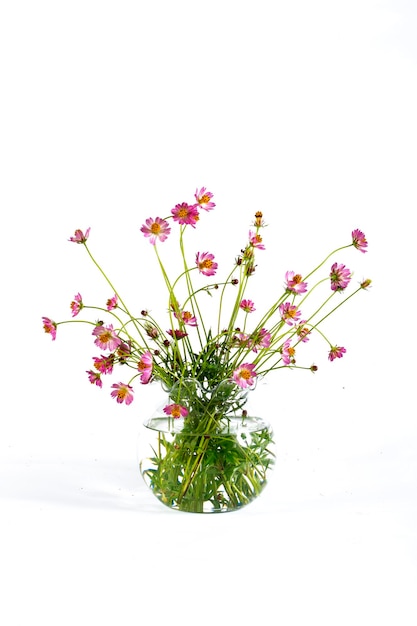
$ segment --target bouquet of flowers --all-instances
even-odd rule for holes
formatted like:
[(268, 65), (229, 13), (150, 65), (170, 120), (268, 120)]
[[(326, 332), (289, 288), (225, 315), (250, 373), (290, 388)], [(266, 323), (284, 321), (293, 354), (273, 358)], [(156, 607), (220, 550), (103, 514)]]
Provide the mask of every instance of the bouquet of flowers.
[[(81, 321), (78, 316), (89, 311), (94, 315), (100, 310), (100, 319), (83, 319), (92, 326), (91, 335), (99, 353), (93, 357), (93, 366), (86, 372), (90, 384), (102, 388), (104, 379), (118, 367), (124, 374), (120, 381), (111, 385), (111, 396), (120, 404), (130, 405), (134, 398), (134, 385), (160, 381), (167, 395), (165, 403), (147, 426), (158, 434), (151, 455), (141, 465), (143, 475), (158, 498), (171, 507), (192, 511), (205, 511), (208, 504), (213, 511), (232, 510), (250, 502), (262, 489), (274, 460), (272, 430), (260, 418), (248, 414), (246, 406), (248, 392), (255, 387), (257, 380), (280, 368), (296, 368), (317, 371), (317, 365), (299, 365), (298, 351), (315, 333), (324, 340), (330, 361), (343, 358), (347, 348), (330, 342), (322, 328), (326, 319), (357, 293), (368, 288), (372, 281), (365, 279), (349, 292), (353, 272), (345, 265), (329, 259), (350, 246), (364, 253), (368, 245), (364, 234), (359, 228), (352, 231), (349, 243), (335, 249), (310, 271), (304, 274), (289, 270), (284, 274), (282, 291), (254, 324), (250, 321), (257, 307), (247, 294), (256, 269), (255, 258), (265, 250), (263, 231), (266, 225), (261, 212), (256, 212), (242, 246), (222, 281), (217, 280), (218, 263), (210, 251), (196, 251), (190, 259), (185, 250), (185, 234), (198, 226), (202, 213), (214, 211), (213, 194), (203, 187), (195, 191), (193, 203), (183, 202), (175, 205), (167, 217), (148, 217), (139, 229), (152, 247), (167, 290), (164, 322), (143, 308), (139, 315), (131, 310), (93, 255), (88, 244), (90, 229), (76, 231), (69, 241), (83, 246), (111, 290), (104, 306), (91, 306), (77, 292), (70, 305), (72, 319), (58, 322), (43, 316), (43, 328), (55, 341), (59, 325)], [(160, 253), (174, 226), (178, 228), (178, 242), (182, 271), (173, 278)], [(217, 304), (214, 324), (206, 321), (203, 299), (213, 295)], [(309, 312), (310, 295), (320, 288), (324, 290), (323, 300)], [(232, 306), (225, 311), (231, 293)]]

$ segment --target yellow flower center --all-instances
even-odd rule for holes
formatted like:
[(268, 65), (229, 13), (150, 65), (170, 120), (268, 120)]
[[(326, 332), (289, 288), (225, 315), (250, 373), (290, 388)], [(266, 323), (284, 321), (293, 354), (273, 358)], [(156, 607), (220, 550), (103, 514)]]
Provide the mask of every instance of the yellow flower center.
[(124, 387), (119, 389), (117, 394), (120, 399), (124, 399), (128, 393), (128, 389)]
[(294, 274), (293, 281), (294, 283), (298, 284), (302, 282), (302, 276), (298, 274), (296, 274), (295, 276)]
[(153, 234), (159, 234), (159, 233), (161, 230), (161, 225), (156, 222), (154, 222), (151, 227), (150, 229)]
[(110, 331), (104, 330), (100, 335), (100, 339), (103, 343), (107, 343), (108, 342), (112, 339), (112, 335)]
[(213, 261), (209, 259), (206, 259), (199, 265), (203, 268), (208, 269), (212, 267), (213, 263)]
[(249, 380), (251, 377), (251, 372), (249, 369), (245, 368), (243, 368), (240, 373), (241, 378), (246, 379), (244, 380)]
[(183, 315), (183, 320), (185, 321), (189, 321), (191, 319), (192, 315), (190, 312), (184, 312)]
[(182, 415), (181, 414), (179, 406), (173, 406), (171, 410), (171, 414), (174, 418), (178, 418)]
[(199, 201), (200, 204), (207, 203), (208, 203), (210, 199), (208, 195), (206, 194), (202, 196)]
[(183, 218), (183, 217), (187, 217), (188, 213), (188, 212), (187, 208), (183, 207), (185, 208), (181, 208), (178, 213), (178, 217)]

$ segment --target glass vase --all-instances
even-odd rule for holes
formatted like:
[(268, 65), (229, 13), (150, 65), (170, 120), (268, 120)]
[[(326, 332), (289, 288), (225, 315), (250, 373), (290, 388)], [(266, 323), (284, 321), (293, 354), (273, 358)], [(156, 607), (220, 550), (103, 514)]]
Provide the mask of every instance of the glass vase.
[[(218, 513), (238, 510), (258, 497), (266, 485), (274, 464), (274, 450), (273, 433), (270, 425), (249, 408), (247, 390), (242, 390), (230, 381), (225, 381), (213, 388), (208, 388), (194, 380), (182, 380), (166, 391), (164, 400), (151, 417), (145, 421), (139, 440), (139, 459), (140, 471), (145, 482), (159, 501), (175, 510), (199, 513)], [(180, 416), (180, 407), (185, 415)]]

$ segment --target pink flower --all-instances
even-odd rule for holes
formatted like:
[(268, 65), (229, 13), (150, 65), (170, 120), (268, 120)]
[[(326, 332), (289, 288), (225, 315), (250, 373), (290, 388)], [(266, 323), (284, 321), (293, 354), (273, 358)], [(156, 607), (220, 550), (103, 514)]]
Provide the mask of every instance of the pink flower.
[(56, 335), (57, 325), (55, 322), (50, 319), (46, 317), (42, 317), (43, 326), (45, 333), (50, 334), (52, 338), (52, 340), (56, 340)]
[(248, 334), (241, 332), (239, 333), (233, 337), (233, 345), (237, 347), (246, 347), (250, 345), (250, 338)]
[(197, 222), (199, 218), (199, 213), (196, 205), (189, 205), (185, 202), (176, 205), (171, 211), (174, 221), (175, 221), (182, 225), (190, 225), (194, 227)]
[(153, 362), (151, 352), (147, 351), (142, 354), (142, 355), (138, 363), (138, 369), (141, 373), (140, 378), (142, 384), (148, 384), (151, 377), (153, 366)]
[(72, 317), (75, 317), (80, 312), (83, 307), (82, 298), (80, 294), (79, 293), (74, 296), (74, 301), (71, 302), (70, 306), (72, 313)]
[(183, 311), (178, 314), (174, 311), (174, 315), (177, 319), (181, 319), (184, 324), (189, 326), (196, 327), (197, 325), (197, 320), (195, 316), (193, 316), (191, 312), (187, 311)]
[(89, 236), (90, 230), (90, 228), (88, 228), (85, 233), (85, 234), (79, 229), (76, 230), (73, 237), (70, 237), (69, 242), (74, 242), (80, 244), (84, 244), (87, 240)]
[(240, 304), (239, 307), (247, 313), (253, 312), (256, 310), (254, 305), (253, 301), (247, 299), (243, 299)]
[(331, 267), (330, 277), (331, 283), (331, 289), (334, 291), (341, 291), (345, 289), (348, 285), (350, 281), (351, 277), (351, 273), (349, 269), (345, 265), (341, 264), (334, 263)]
[(94, 384), (99, 387), (102, 388), (102, 382), (100, 373), (96, 371), (90, 370), (85, 372), (88, 374), (89, 382), (92, 384)]
[(234, 381), (239, 387), (244, 388), (250, 387), (254, 384), (256, 375), (255, 364), (245, 363), (236, 368), (233, 373), (232, 377)]
[(265, 250), (265, 246), (262, 242), (262, 237), (257, 233), (252, 232), (254, 231), (249, 231), (249, 241), (251, 246), (260, 250)]
[(113, 370), (114, 360), (114, 355), (110, 354), (109, 356), (102, 355), (99, 357), (93, 357), (94, 367), (102, 374), (111, 374)]
[(296, 306), (291, 304), (290, 302), (286, 302), (279, 306), (279, 310), (282, 320), (286, 322), (291, 327), (295, 322), (299, 320), (301, 313)]
[(168, 415), (177, 419), (181, 417), (184, 417), (188, 415), (188, 411), (186, 407), (183, 406), (176, 403), (166, 405), (163, 410)]
[(211, 198), (213, 197), (213, 193), (206, 191), (206, 187), (202, 187), (200, 190), (196, 189), (195, 198), (200, 208), (201, 208), (207, 211), (212, 210), (216, 206), (214, 202), (211, 202)]
[(292, 271), (287, 271), (285, 275), (286, 285), (286, 289), (292, 293), (301, 294), (307, 292), (307, 283), (302, 281), (302, 278), (300, 274), (296, 274)]
[(151, 244), (155, 245), (158, 239), (162, 242), (166, 240), (171, 230), (169, 226), (167, 221), (160, 218), (161, 217), (156, 217), (155, 220), (151, 218), (146, 219), (145, 223), (140, 229), (145, 236), (149, 238)]
[(112, 325), (106, 326), (99, 324), (94, 329), (92, 333), (96, 338), (94, 343), (101, 349), (106, 349), (112, 351), (116, 350), (121, 343), (121, 341), (114, 330)]
[(271, 344), (271, 333), (264, 328), (263, 328), (255, 334), (250, 336), (250, 346), (255, 353), (257, 353), (259, 349), (268, 348)]
[(295, 362), (295, 348), (290, 345), (291, 341), (289, 339), (284, 342), (284, 343), (281, 349), (282, 359), (284, 364), (287, 365), (294, 364)]
[(178, 329), (172, 330), (170, 329), (166, 331), (170, 336), (174, 337), (178, 340), (183, 338), (187, 336), (188, 333), (184, 331)]
[(368, 245), (368, 243), (363, 232), (358, 229), (356, 229), (352, 231), (352, 242), (353, 246), (363, 253), (365, 253)]
[(118, 305), (118, 298), (116, 294), (112, 297), (113, 298), (108, 299), (106, 305), (108, 311), (110, 311), (116, 309)]
[(133, 394), (133, 390), (131, 386), (120, 382), (121, 383), (116, 383), (112, 385), (113, 391), (111, 392), (111, 396), (116, 399), (119, 404), (125, 402), (127, 406), (134, 400)]
[(310, 336), (311, 330), (306, 326), (305, 325), (305, 320), (301, 320), (297, 326), (296, 331), (302, 342), (306, 343), (309, 339), (309, 334)]
[(214, 255), (210, 253), (206, 252), (201, 253), (199, 251), (196, 255), (196, 264), (200, 272), (201, 273), (206, 276), (211, 276), (215, 274), (218, 267), (218, 264), (214, 262)]
[(346, 349), (344, 347), (332, 346), (330, 351), (328, 357), (330, 361), (334, 361), (337, 358), (342, 358), (345, 353), (346, 353)]

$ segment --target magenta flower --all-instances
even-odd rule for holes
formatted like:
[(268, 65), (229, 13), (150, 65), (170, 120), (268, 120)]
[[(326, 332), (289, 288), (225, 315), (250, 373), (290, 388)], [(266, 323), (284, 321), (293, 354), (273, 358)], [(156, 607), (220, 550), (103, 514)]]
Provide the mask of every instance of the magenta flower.
[(178, 340), (183, 338), (187, 336), (188, 333), (184, 331), (177, 329), (174, 330), (170, 329), (166, 331), (170, 336), (174, 337)]
[(243, 299), (240, 303), (239, 307), (247, 313), (253, 312), (256, 310), (254, 305), (253, 301), (252, 301), (248, 299)]
[(106, 305), (108, 311), (110, 311), (116, 309), (118, 305), (118, 298), (116, 294), (112, 297), (113, 298), (108, 299)]
[(351, 277), (351, 273), (349, 269), (345, 265), (341, 264), (334, 263), (331, 267), (330, 277), (331, 283), (331, 289), (334, 291), (341, 291), (345, 289), (348, 285), (350, 281)]
[(238, 386), (242, 388), (246, 388), (251, 386), (255, 383), (255, 378), (257, 375), (255, 369), (255, 364), (245, 363), (236, 368), (233, 372), (232, 377), (234, 381)]
[(206, 276), (211, 276), (215, 274), (218, 267), (218, 264), (214, 262), (214, 255), (210, 253), (206, 252), (199, 253), (199, 251), (196, 255), (196, 264), (200, 272), (201, 273)]
[(296, 306), (291, 304), (290, 302), (286, 302), (279, 306), (279, 312), (282, 320), (290, 326), (292, 326), (295, 322), (299, 320), (301, 313)]
[(102, 355), (99, 357), (93, 357), (94, 367), (102, 374), (111, 374), (113, 370), (114, 360), (114, 354), (107, 355), (109, 356)]
[(184, 324), (192, 327), (196, 327), (197, 325), (197, 320), (195, 316), (193, 316), (191, 312), (187, 311), (183, 311), (178, 314), (174, 311), (174, 315), (177, 319), (181, 319)]
[(77, 244), (82, 244), (86, 242), (89, 236), (90, 230), (90, 228), (88, 228), (85, 233), (85, 234), (79, 229), (76, 230), (73, 237), (70, 237), (69, 241), (72, 242), (79, 243)]
[(352, 231), (352, 242), (353, 246), (363, 253), (365, 253), (368, 245), (368, 243), (363, 232), (358, 229), (356, 229)]
[(262, 242), (262, 237), (257, 233), (252, 232), (254, 231), (249, 231), (249, 241), (251, 246), (260, 250), (265, 250), (265, 246)]
[(346, 349), (344, 347), (332, 346), (330, 351), (328, 357), (330, 361), (334, 361), (337, 358), (342, 358), (345, 353), (346, 353)]
[(194, 227), (199, 219), (199, 213), (196, 205), (189, 205), (184, 202), (175, 206), (171, 211), (174, 221), (175, 221), (182, 225), (190, 225)]
[(168, 415), (177, 419), (181, 417), (185, 417), (189, 414), (187, 408), (179, 404), (175, 403), (172, 404), (166, 405), (163, 409), (164, 412)]
[(196, 189), (195, 198), (200, 208), (201, 208), (207, 211), (212, 210), (216, 206), (214, 202), (211, 202), (211, 198), (213, 197), (213, 193), (206, 191), (206, 187), (202, 187), (200, 190)]
[(302, 342), (306, 343), (309, 339), (309, 334), (310, 336), (311, 331), (305, 324), (305, 320), (301, 320), (297, 326), (296, 331)]
[(295, 348), (290, 345), (291, 341), (292, 340), (288, 339), (284, 343), (281, 349), (282, 359), (284, 364), (287, 365), (294, 364), (295, 362)]
[(75, 317), (80, 312), (83, 307), (82, 298), (80, 294), (79, 293), (74, 296), (74, 301), (71, 302), (70, 306), (72, 313), (72, 317)]
[(142, 354), (142, 355), (138, 363), (138, 369), (141, 373), (140, 378), (142, 384), (148, 384), (151, 377), (153, 366), (153, 361), (151, 353), (147, 351)]
[(119, 404), (123, 403), (124, 401), (126, 405), (130, 405), (134, 398), (133, 395), (133, 390), (131, 386), (120, 382), (121, 383), (116, 383), (112, 385), (113, 391), (111, 392), (111, 396), (116, 399)]
[(271, 344), (271, 333), (264, 328), (254, 334), (250, 335), (250, 346), (253, 352), (257, 353), (259, 349), (268, 348)]
[(114, 330), (112, 325), (106, 326), (99, 324), (94, 329), (92, 333), (96, 338), (94, 343), (101, 349), (112, 351), (116, 350), (121, 343), (121, 341)]
[(233, 338), (234, 345), (238, 347), (246, 347), (250, 345), (250, 338), (248, 334), (241, 332), (236, 335)]
[(301, 294), (307, 292), (307, 283), (302, 281), (302, 278), (300, 274), (296, 274), (292, 271), (287, 271), (285, 275), (286, 285), (286, 289), (291, 292), (297, 294)]
[(43, 326), (45, 333), (50, 334), (52, 338), (52, 340), (56, 340), (56, 335), (57, 325), (55, 322), (50, 319), (46, 317), (42, 317)]
[(156, 217), (155, 220), (153, 218), (149, 218), (145, 220), (145, 224), (140, 228), (141, 232), (147, 237), (149, 238), (151, 244), (155, 245), (158, 239), (162, 242), (166, 240), (171, 230), (166, 220)]
[(92, 384), (94, 384), (99, 387), (102, 388), (102, 384), (101, 375), (99, 372), (91, 370), (85, 372), (88, 374), (89, 382)]

